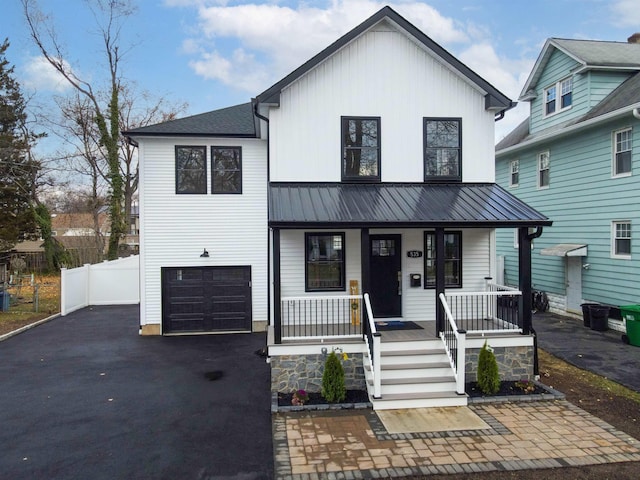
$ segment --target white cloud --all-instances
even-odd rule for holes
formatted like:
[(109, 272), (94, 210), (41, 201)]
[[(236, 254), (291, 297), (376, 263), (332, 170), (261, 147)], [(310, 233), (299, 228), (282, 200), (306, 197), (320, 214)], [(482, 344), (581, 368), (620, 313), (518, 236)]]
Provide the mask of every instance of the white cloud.
[[(224, 0), (164, 0), (167, 6), (190, 8), (197, 10), (196, 25), (191, 28), (190, 37), (183, 42), (183, 52), (192, 58), (189, 64), (196, 74), (207, 79), (212, 79), (255, 95), (286, 75), (383, 7), (385, 3), (372, 0), (332, 0), (323, 7), (314, 6), (310, 3), (300, 2), (291, 7), (276, 2), (233, 4)], [(410, 22), (444, 47), (506, 95), (516, 101), (536, 58), (516, 59), (500, 56), (491, 42), (491, 29), (484, 25), (472, 23), (463, 24), (445, 16), (427, 4), (412, 0), (397, 0), (389, 5)], [(509, 111), (503, 120), (496, 124), (496, 139), (501, 139), (528, 115), (528, 103)]]
[(31, 57), (26, 63), (24, 67), (25, 77), (22, 83), (24, 87), (38, 91), (50, 91), (58, 93), (64, 92), (71, 88), (70, 84), (54, 69), (44, 57), (39, 56), (37, 57)]
[[(207, 2), (203, 0), (165, 0), (168, 6), (197, 7), (197, 33), (183, 42), (183, 51), (197, 57), (189, 63), (196, 73), (206, 78), (215, 78), (227, 85), (245, 89), (251, 94), (255, 94), (287, 74), (384, 6), (384, 3), (371, 0), (334, 0), (325, 8), (314, 7), (302, 2), (293, 8), (272, 3), (251, 3), (229, 6), (224, 2)], [(389, 5), (439, 43), (462, 43), (468, 41), (468, 36), (452, 19), (444, 17), (431, 6), (417, 2), (401, 2)]]
[(617, 0), (612, 2), (610, 6), (614, 14), (613, 22), (618, 27), (635, 27), (635, 31), (629, 34), (637, 32), (640, 27), (640, 5), (638, 4), (638, 0)]

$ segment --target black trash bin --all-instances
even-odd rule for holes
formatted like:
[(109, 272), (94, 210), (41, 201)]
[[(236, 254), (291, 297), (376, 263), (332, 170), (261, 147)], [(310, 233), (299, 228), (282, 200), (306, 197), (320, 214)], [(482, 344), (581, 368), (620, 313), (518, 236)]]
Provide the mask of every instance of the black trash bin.
[(604, 331), (608, 330), (608, 319), (609, 315), (610, 307), (602, 305), (590, 305), (589, 307), (590, 321), (591, 325), (590, 326), (591, 329), (597, 331)]
[(583, 316), (583, 325), (588, 328), (592, 327), (591, 326), (591, 318), (590, 311), (589, 307), (599, 305), (598, 303), (592, 302), (586, 302), (582, 304), (581, 304)]

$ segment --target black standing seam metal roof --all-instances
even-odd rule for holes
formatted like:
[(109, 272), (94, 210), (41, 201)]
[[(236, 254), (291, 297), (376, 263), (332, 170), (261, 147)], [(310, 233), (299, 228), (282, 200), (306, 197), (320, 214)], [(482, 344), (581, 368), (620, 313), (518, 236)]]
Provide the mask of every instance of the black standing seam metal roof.
[(486, 108), (496, 108), (502, 111), (512, 108), (517, 104), (480, 76), (390, 7), (386, 6), (373, 15), (279, 81), (256, 97), (257, 103), (279, 103), (280, 91), (299, 78), (379, 22), (386, 18), (402, 28), (420, 43), (440, 57), (476, 85), (486, 92), (485, 101)]
[(383, 184), (303, 183), (271, 183), (269, 187), (269, 226), (287, 228), (340, 226), (345, 227), (376, 227), (394, 226), (417, 227), (498, 227), (549, 226), (553, 223), (546, 217), (498, 185), (489, 183), (475, 184)]
[(133, 129), (123, 132), (124, 135), (133, 137), (141, 136), (224, 136), (246, 138), (256, 137), (256, 131), (252, 103), (246, 103), (183, 118), (143, 127)]

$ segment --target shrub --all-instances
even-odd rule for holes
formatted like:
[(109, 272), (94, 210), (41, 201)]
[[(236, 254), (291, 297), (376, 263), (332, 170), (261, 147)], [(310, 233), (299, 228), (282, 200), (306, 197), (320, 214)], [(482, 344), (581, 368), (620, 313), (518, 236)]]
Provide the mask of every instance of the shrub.
[(335, 352), (331, 352), (326, 359), (322, 380), (322, 389), (321, 393), (324, 399), (331, 403), (335, 403), (344, 401), (346, 397), (346, 391), (344, 375), (344, 370), (338, 357)]
[(479, 354), (477, 374), (477, 384), (480, 391), (487, 395), (492, 395), (498, 392), (500, 388), (500, 381), (497, 362), (494, 354), (485, 341), (485, 342)]

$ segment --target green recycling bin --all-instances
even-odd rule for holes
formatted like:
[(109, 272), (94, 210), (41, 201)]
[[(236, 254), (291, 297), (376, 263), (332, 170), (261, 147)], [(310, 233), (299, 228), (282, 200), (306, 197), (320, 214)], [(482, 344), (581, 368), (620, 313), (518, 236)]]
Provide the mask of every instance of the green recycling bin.
[(627, 306), (620, 306), (621, 313), (626, 325), (626, 336), (629, 343), (635, 346), (640, 346), (640, 305), (629, 305)]

